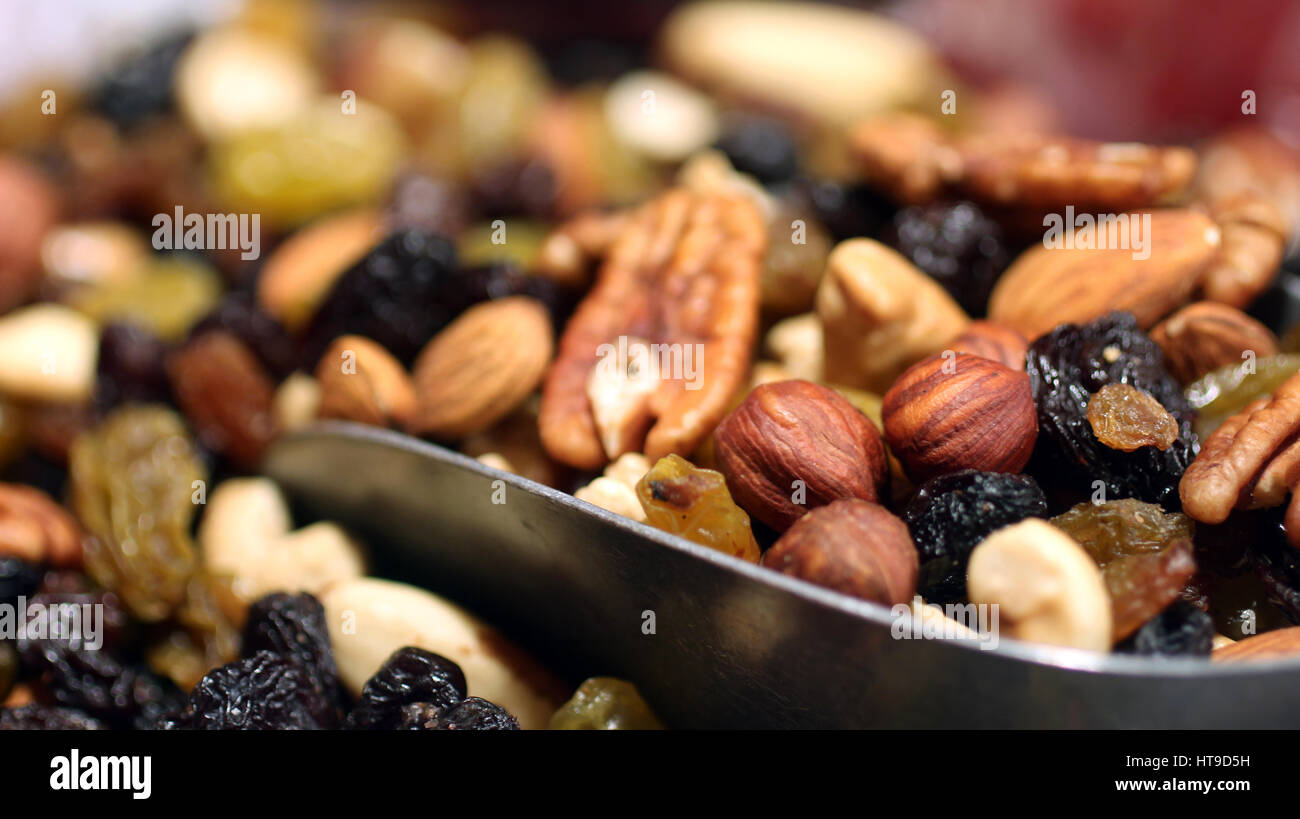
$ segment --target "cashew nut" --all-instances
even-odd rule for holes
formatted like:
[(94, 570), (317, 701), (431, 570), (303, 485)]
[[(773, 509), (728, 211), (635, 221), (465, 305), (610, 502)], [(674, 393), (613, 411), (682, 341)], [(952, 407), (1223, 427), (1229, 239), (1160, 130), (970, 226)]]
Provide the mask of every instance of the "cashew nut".
[(17, 398), (59, 402), (75, 402), (89, 398), (94, 383), (99, 333), (91, 319), (68, 307), (47, 303), (14, 310), (0, 320), (0, 359), (5, 363), (0, 369), (0, 391)]
[(1026, 641), (1102, 651), (1111, 649), (1111, 603), (1100, 570), (1085, 550), (1068, 535), (1042, 520), (1031, 518), (996, 531), (974, 548), (968, 566), (967, 589), (972, 603), (998, 605), (1000, 627), (1007, 629), (1007, 635)]
[(575, 497), (620, 515), (642, 522), (646, 521), (646, 514), (635, 492), (635, 485), (650, 468), (648, 460), (639, 453), (625, 453), (606, 468), (603, 476), (598, 477), (574, 493)]

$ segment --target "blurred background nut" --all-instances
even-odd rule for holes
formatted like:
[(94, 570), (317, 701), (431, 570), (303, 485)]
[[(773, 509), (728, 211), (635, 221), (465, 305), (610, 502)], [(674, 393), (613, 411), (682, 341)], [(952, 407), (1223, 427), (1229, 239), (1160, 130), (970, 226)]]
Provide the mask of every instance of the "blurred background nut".
[(886, 441), (913, 481), (922, 481), (935, 476), (964, 469), (1018, 473), (1030, 459), (1037, 436), (1037, 419), (1029, 378), (994, 361), (963, 353), (930, 357), (907, 370), (884, 396), (882, 411)]
[(764, 341), (765, 347), (780, 363), (788, 374), (788, 378), (819, 382), (824, 378), (825, 360), (823, 341), (824, 331), (820, 320), (816, 314), (808, 313), (781, 320), (773, 325), (766, 335)]
[(1261, 195), (1270, 201), (1280, 214), (1284, 225), (1283, 235), (1289, 237), (1292, 251), (1300, 239), (1300, 150), (1280, 139), (1266, 128), (1255, 126), (1237, 126), (1213, 137), (1200, 147), (1201, 160), (1194, 192), (1205, 202), (1225, 201), (1240, 194), (1251, 193)]
[(276, 424), (283, 431), (290, 431), (305, 426), (315, 420), (318, 416), (321, 397), (321, 388), (316, 379), (304, 373), (294, 371), (276, 389), (273, 398), (272, 409)]
[(643, 454), (631, 452), (622, 455), (606, 467), (603, 474), (575, 492), (575, 497), (610, 511), (638, 521), (646, 521), (646, 513), (636, 493), (636, 485), (650, 469), (650, 464)]
[(969, 317), (942, 287), (893, 250), (871, 239), (852, 239), (838, 245), (830, 255), (827, 270), (817, 294), (817, 313), (824, 327), (825, 377), (833, 383), (880, 392), (886, 391), (902, 371), (923, 357), (946, 349), (969, 325)]
[(1264, 358), (1279, 354), (1278, 340), (1271, 330), (1236, 308), (1210, 301), (1187, 305), (1151, 329), (1150, 336), (1163, 350), (1166, 369), (1182, 383), (1187, 384), (1218, 368), (1231, 365), (1241, 365), (1247, 357)]
[(82, 562), (82, 530), (71, 514), (38, 489), (20, 484), (0, 483), (0, 556), (16, 557), (28, 562), (63, 567), (79, 567)]
[(524, 729), (545, 728), (551, 715), (568, 694), (564, 686), (530, 657), (487, 624), (447, 600), (410, 585), (370, 578), (358, 578), (334, 584), (319, 595), (324, 608), (340, 677), (352, 697), (358, 696), (366, 681), (400, 648), (413, 646), (437, 653), (457, 663), (465, 674), (469, 694), (497, 703), (514, 715)]
[(41, 274), (41, 247), (45, 235), (58, 221), (61, 209), (57, 191), (35, 167), (6, 155), (0, 155), (0, 223), (5, 226), (0, 235), (0, 312), (23, 302), (32, 292)]
[(787, 381), (760, 385), (715, 429), (716, 462), (737, 502), (744, 509), (775, 530), (783, 532), (809, 510), (837, 499), (854, 497), (875, 502), (883, 497), (889, 472), (884, 449), (877, 427), (848, 401), (832, 389), (805, 381)]
[(967, 586), (971, 603), (999, 606), (999, 626), (1004, 635), (1031, 642), (1108, 652), (1111, 646), (1111, 603), (1099, 568), (1085, 550), (1068, 535), (1042, 520), (1031, 518), (996, 531), (973, 549), (968, 567)]
[(1027, 339), (1017, 331), (994, 322), (979, 320), (971, 323), (965, 332), (952, 342), (949, 349), (957, 353), (966, 353), (991, 360), (1017, 371), (1024, 371), (1028, 345)]
[(1266, 290), (1276, 277), (1286, 249), (1289, 226), (1275, 204), (1265, 197), (1252, 193), (1242, 193), (1225, 198), (1210, 201), (1210, 211), (1221, 232), (1221, 241), (1217, 252), (1204, 272), (1200, 290), (1205, 298), (1244, 309)]
[(606, 93), (604, 103), (605, 116), (614, 135), (628, 145), (652, 159), (661, 162), (678, 162), (711, 143), (717, 135), (719, 124), (713, 102), (707, 97), (668, 75), (651, 71), (640, 71), (625, 75), (612, 84)]
[(505, 458), (510, 466), (509, 471), (547, 486), (560, 487), (567, 471), (549, 458), (542, 446), (537, 424), (538, 402), (534, 399), (529, 399), (519, 408), (485, 430), (472, 434), (460, 442), (460, 451), (472, 457), (479, 457), (491, 452)]
[(144, 269), (150, 252), (143, 233), (124, 223), (112, 222), (87, 222), (63, 225), (53, 229), (45, 236), (41, 251), (46, 285), (56, 292), (71, 287), (125, 282)]
[(882, 506), (855, 498), (838, 500), (812, 510), (793, 524), (763, 556), (762, 564), (777, 571), (866, 600), (886, 605), (909, 603), (917, 589), (918, 555), (906, 525)]
[(78, 312), (56, 304), (44, 303), (11, 311), (0, 319), (0, 359), (5, 363), (0, 369), (0, 391), (13, 397), (41, 401), (81, 402), (89, 399), (93, 391), (98, 350), (98, 332), (93, 322)]
[(321, 390), (319, 413), (322, 418), (338, 418), (377, 426), (406, 425), (415, 413), (416, 399), (413, 383), (403, 366), (379, 344), (361, 336), (345, 335), (336, 339), (322, 356), (316, 371), (316, 378)]

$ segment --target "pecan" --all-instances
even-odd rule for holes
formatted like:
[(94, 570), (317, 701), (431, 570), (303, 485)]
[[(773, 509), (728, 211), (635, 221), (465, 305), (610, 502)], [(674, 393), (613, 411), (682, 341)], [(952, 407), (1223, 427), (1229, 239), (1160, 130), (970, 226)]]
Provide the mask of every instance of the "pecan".
[(38, 489), (18, 484), (4, 483), (0, 485), (0, 556), (10, 556), (37, 563), (47, 563), (64, 567), (79, 567), (82, 561), (82, 530), (70, 513)]
[(1197, 458), (1186, 470), (1180, 482), (1179, 491), (1185, 513), (1197, 521), (1214, 524), (1223, 522), (1234, 509), (1256, 509), (1280, 505), (1300, 480), (1300, 375), (1295, 375), (1282, 384), (1269, 399), (1258, 399), (1227, 420), (1206, 439)]
[[(763, 218), (745, 197), (672, 189), (633, 212), (609, 250), (594, 285), (566, 327), (555, 363), (545, 381), (539, 423), (543, 445), (554, 459), (579, 468), (595, 469), (624, 453), (605, 450), (603, 440), (644, 452), (652, 462), (670, 453), (689, 455), (719, 422), (745, 377), (757, 331), (760, 264), (766, 239)], [(686, 368), (637, 374), (658, 381), (633, 404), (621, 403), (617, 414), (635, 424), (652, 417), (643, 447), (635, 445), (640, 435), (622, 435), (623, 430), (598, 427), (589, 391), (597, 365), (608, 363), (621, 341), (626, 349), (629, 339), (645, 339), (673, 356), (693, 357), (694, 379), (687, 375)]]
[(1281, 140), (1265, 128), (1256, 126), (1238, 126), (1216, 136), (1201, 147), (1201, 160), (1195, 188), (1199, 198), (1211, 202), (1225, 200), (1242, 193), (1252, 192), (1263, 196), (1277, 209), (1286, 228), (1284, 232), (1293, 243), (1300, 235), (1300, 150)]
[(1150, 337), (1164, 350), (1166, 369), (1183, 383), (1189, 383), (1211, 371), (1230, 364), (1239, 364), (1247, 351), (1261, 358), (1276, 355), (1279, 351), (1277, 339), (1267, 327), (1234, 307), (1209, 301), (1194, 303), (1179, 310), (1152, 329)]
[(849, 139), (867, 177), (902, 202), (924, 202), (934, 199), (942, 189), (960, 177), (962, 170), (962, 161), (958, 152), (933, 120), (916, 114), (898, 113), (874, 118), (859, 123), (851, 130)]
[(1271, 201), (1259, 195), (1247, 192), (1211, 201), (1208, 209), (1219, 226), (1221, 237), (1220, 247), (1203, 274), (1202, 289), (1205, 298), (1244, 309), (1269, 287), (1277, 273), (1285, 250), (1287, 231), (1282, 214)]

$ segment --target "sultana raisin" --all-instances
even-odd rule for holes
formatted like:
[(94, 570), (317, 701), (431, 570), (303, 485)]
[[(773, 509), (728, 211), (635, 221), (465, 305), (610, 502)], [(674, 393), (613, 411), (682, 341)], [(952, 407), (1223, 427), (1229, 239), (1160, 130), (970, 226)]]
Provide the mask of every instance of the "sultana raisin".
[(1046, 517), (1047, 511), (1046, 498), (1034, 479), (1026, 475), (963, 470), (930, 479), (919, 487), (902, 514), (919, 554), (918, 592), (930, 602), (952, 603), (966, 600), (966, 567), (971, 551), (992, 531), (1031, 517)]
[(1195, 431), (1203, 441), (1227, 418), (1239, 412), (1253, 400), (1271, 395), (1282, 383), (1300, 370), (1300, 354), (1290, 353), (1258, 359), (1252, 362), (1220, 368), (1205, 375), (1186, 387), (1185, 396), (1191, 408), (1197, 411)]
[(610, 677), (594, 677), (583, 682), (568, 701), (552, 716), (549, 726), (552, 730), (658, 730), (664, 727), (637, 690), (630, 682)]
[(1131, 452), (1146, 446), (1153, 446), (1166, 451), (1178, 437), (1179, 429), (1177, 422), (1161, 404), (1145, 392), (1123, 383), (1113, 383), (1105, 385), (1087, 400), (1086, 419), (1099, 442), (1112, 449)]
[(190, 690), (206, 673), (239, 657), (240, 635), (230, 612), (238, 606), (228, 582), (211, 576), (201, 569), (191, 579), (187, 587), (185, 600), (176, 610), (173, 623), (152, 642), (147, 653), (148, 663), (153, 670), (166, 676), (183, 689)]
[(180, 418), (168, 408), (151, 405), (121, 407), (74, 443), (69, 456), (70, 504), (89, 534), (84, 543), (86, 569), (96, 582), (117, 593), (134, 616), (148, 623), (166, 619), (184, 600), (197, 560), (190, 529), (196, 508), (191, 493), (209, 477), (196, 455)]
[(760, 551), (752, 531), (748, 515), (733, 501), (722, 474), (713, 470), (699, 468), (677, 455), (668, 455), (657, 462), (638, 482), (636, 491), (650, 525), (708, 547), (753, 562), (759, 561)]
[(196, 730), (317, 730), (337, 727), (336, 715), (333, 707), (316, 689), (308, 672), (293, 660), (268, 651), (260, 652), (217, 669), (204, 676), (191, 693), (185, 711), (165, 724), (169, 727)]
[(444, 712), (465, 698), (467, 687), (463, 672), (456, 663), (432, 652), (413, 647), (405, 647), (395, 652), (365, 684), (356, 705), (348, 718), (348, 727), (361, 730), (388, 730), (402, 727), (402, 708), (413, 703), (427, 703)]
[(272, 407), (274, 387), (265, 369), (243, 341), (225, 330), (210, 330), (192, 339), (168, 358), (167, 369), (178, 403), (194, 426), (201, 441), (211, 451), (228, 457), (239, 466), (248, 469), (256, 467), (263, 453), (278, 432)]

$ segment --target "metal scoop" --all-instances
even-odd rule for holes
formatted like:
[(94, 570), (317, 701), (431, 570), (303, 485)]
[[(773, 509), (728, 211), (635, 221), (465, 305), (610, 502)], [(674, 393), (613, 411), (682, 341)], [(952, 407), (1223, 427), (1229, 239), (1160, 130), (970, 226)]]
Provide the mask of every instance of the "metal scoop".
[(755, 566), (611, 513), (529, 480), (491, 468), (458, 453), (398, 433), (333, 421), (284, 437), (269, 453), (264, 467), (306, 515), (337, 520), (369, 538), (380, 573), (427, 587), (456, 600), (510, 634), (571, 680), (603, 674), (633, 680), (668, 725), (684, 728), (1300, 728), (1300, 659), (1224, 665), (1198, 660), (1109, 656), (1002, 640), (992, 651), (966, 640), (896, 639), (896, 619), (887, 608), (855, 599)]

